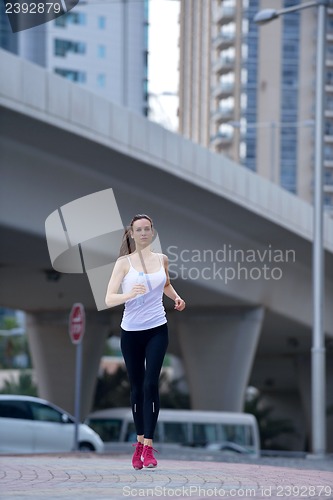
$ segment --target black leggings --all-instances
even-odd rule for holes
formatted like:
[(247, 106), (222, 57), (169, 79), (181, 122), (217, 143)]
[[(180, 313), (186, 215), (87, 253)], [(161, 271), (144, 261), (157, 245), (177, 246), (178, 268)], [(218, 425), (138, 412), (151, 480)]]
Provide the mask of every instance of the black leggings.
[(121, 348), (128, 374), (131, 390), (131, 406), (137, 435), (143, 435), (148, 439), (153, 439), (155, 429), (158, 417), (160, 405), (159, 402), (159, 389), (158, 385), (161, 368), (168, 344), (168, 328), (166, 323), (162, 325), (151, 329), (139, 331), (129, 331), (121, 330)]

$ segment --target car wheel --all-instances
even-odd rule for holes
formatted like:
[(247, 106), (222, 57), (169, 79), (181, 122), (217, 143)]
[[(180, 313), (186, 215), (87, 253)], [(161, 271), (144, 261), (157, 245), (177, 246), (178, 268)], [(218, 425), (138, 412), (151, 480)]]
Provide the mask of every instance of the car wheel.
[(94, 451), (95, 451), (95, 449), (94, 447), (91, 443), (83, 442), (79, 444), (79, 451), (87, 452)]

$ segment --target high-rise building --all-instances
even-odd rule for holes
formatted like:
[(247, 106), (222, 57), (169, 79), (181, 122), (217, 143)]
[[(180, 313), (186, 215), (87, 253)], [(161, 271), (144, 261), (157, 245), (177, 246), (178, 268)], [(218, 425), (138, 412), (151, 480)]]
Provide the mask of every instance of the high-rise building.
[[(283, 8), (300, 3), (300, 0), (208, 0), (196, 3), (191, 0), (181, 0), (180, 31), (180, 53), (179, 130), (181, 134), (217, 152), (222, 153), (312, 203), (313, 193), (314, 143), (317, 8), (312, 8), (282, 16), (268, 25), (259, 27), (253, 21), (255, 14), (263, 8)], [(326, 58), (324, 176), (324, 204), (333, 208), (333, 9), (327, 10)]]
[(125, 0), (102, 2), (98, 0), (83, 0), (69, 12), (43, 25), (13, 34), (2, 6), (0, 13), (0, 46), (44, 67), (105, 97), (145, 115), (148, 113), (148, 0), (137, 1)]
[(0, 47), (13, 53), (16, 54), (18, 53), (18, 34), (13, 34), (10, 25), (9, 21), (5, 12), (5, 3), (0, 2)]

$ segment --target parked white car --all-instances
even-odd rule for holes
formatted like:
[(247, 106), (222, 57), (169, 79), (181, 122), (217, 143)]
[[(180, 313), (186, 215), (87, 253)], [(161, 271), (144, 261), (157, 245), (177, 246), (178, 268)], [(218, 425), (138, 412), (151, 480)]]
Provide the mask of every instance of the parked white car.
[[(56, 452), (68, 452), (74, 449), (74, 436), (75, 428), (74, 417), (62, 409), (47, 401), (36, 397), (16, 395), (0, 395), (0, 453), (33, 453)], [(99, 435), (86, 424), (78, 424), (78, 435), (79, 449), (83, 451), (89, 451), (104, 452), (104, 445)]]

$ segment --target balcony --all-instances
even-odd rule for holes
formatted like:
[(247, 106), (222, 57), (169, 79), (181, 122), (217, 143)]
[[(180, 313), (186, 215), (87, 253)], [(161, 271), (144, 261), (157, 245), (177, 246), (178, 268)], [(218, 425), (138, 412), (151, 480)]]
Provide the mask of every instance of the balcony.
[(220, 25), (229, 23), (235, 19), (236, 12), (236, 8), (231, 6), (228, 7), (221, 5), (221, 7), (216, 9), (216, 11), (214, 17), (214, 21), (215, 23)]
[(225, 134), (219, 133), (210, 138), (211, 145), (212, 145), (218, 149), (223, 149), (221, 148), (229, 147), (232, 143), (233, 139), (233, 135), (231, 134)]
[(327, 193), (333, 193), (333, 184), (324, 184), (324, 192)]
[(234, 45), (235, 43), (235, 34), (233, 33), (220, 33), (219, 35), (212, 40), (213, 48), (217, 50), (220, 50), (228, 48)]
[(221, 124), (229, 121), (232, 120), (233, 116), (234, 110), (233, 108), (223, 108), (221, 107), (216, 110), (212, 115), (212, 119), (214, 120), (216, 124)]
[(214, 88), (213, 89), (212, 94), (214, 98), (220, 99), (222, 98), (226, 98), (232, 95), (233, 95), (234, 89), (234, 83), (220, 83)]
[(234, 68), (235, 58), (225, 57), (221, 57), (213, 66), (213, 70), (216, 74), (220, 75), (228, 73), (234, 70)]
[(327, 144), (333, 144), (333, 135), (326, 135), (328, 134), (324, 135), (324, 143)]
[(326, 103), (326, 108), (324, 112), (324, 114), (325, 118), (332, 119), (333, 119), (333, 107), (331, 106), (327, 106), (327, 105)]
[(333, 33), (327, 34), (328, 36), (326, 41), (325, 56), (325, 60), (326, 66), (331, 67), (332, 67), (333, 63)]
[(325, 168), (333, 168), (333, 154), (331, 153), (329, 154), (324, 154), (323, 163)]

